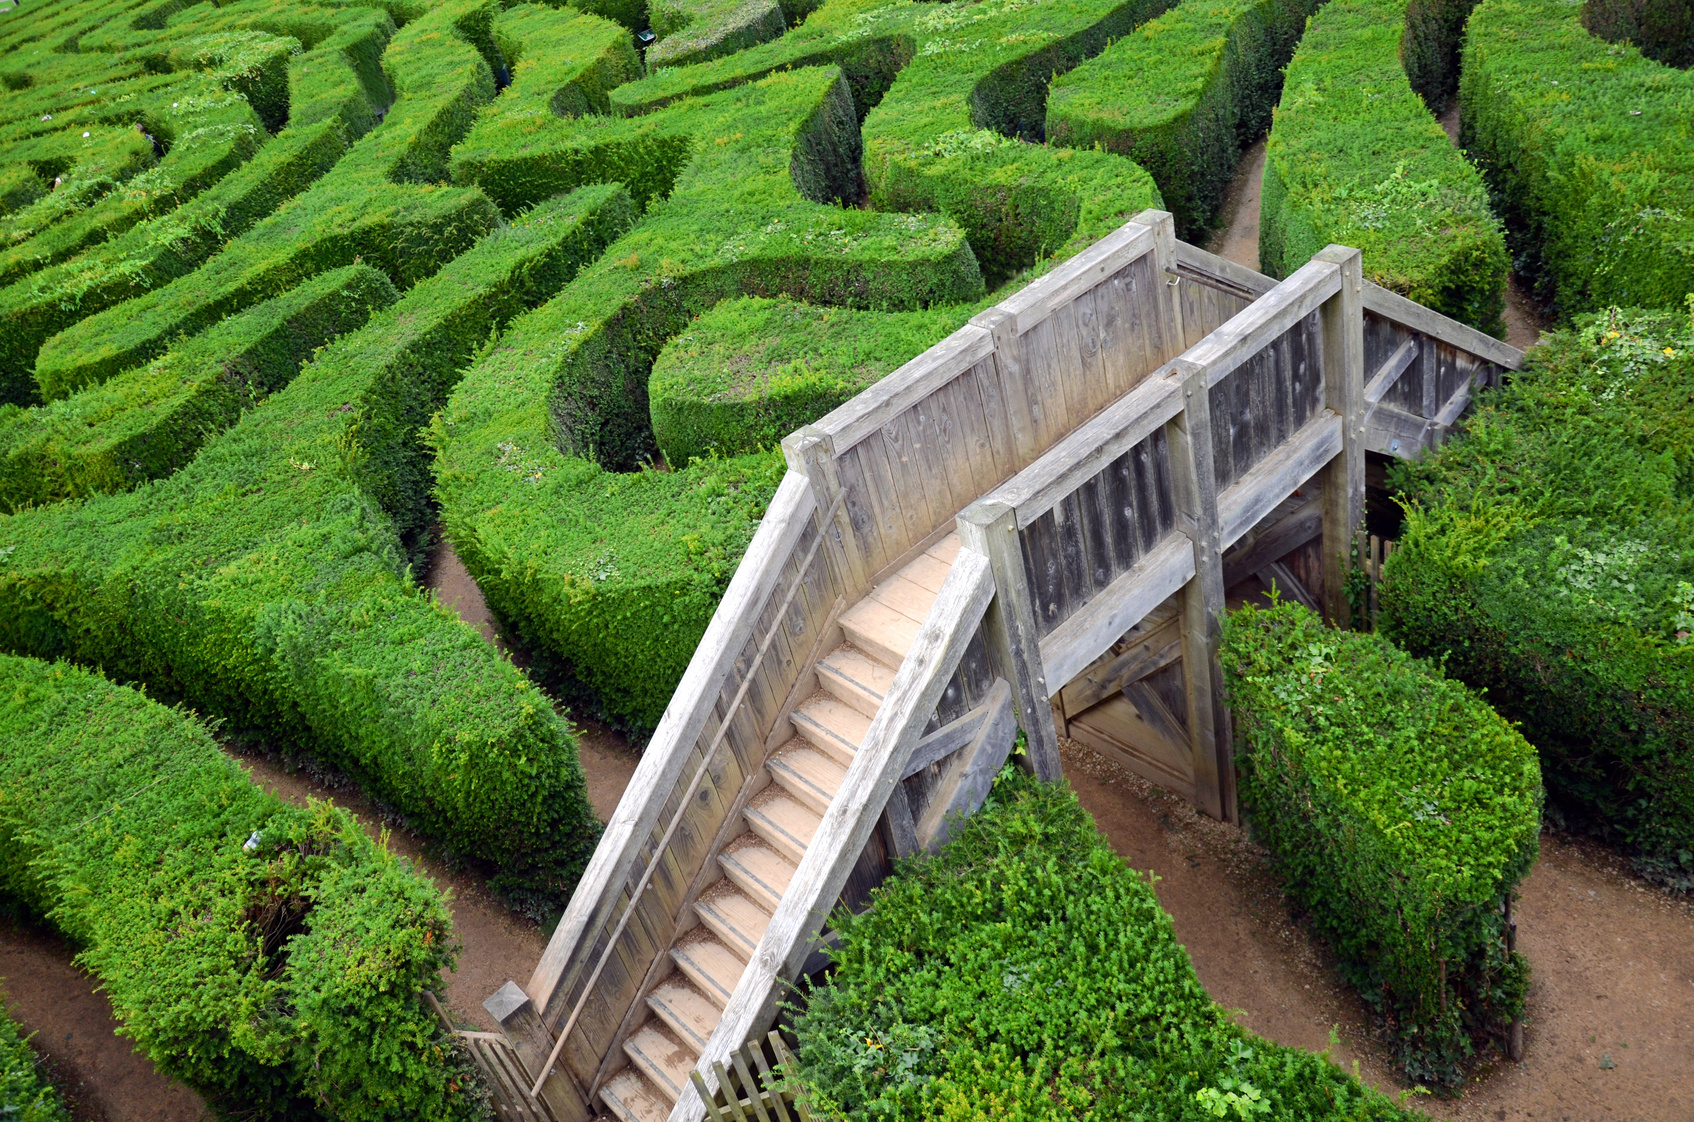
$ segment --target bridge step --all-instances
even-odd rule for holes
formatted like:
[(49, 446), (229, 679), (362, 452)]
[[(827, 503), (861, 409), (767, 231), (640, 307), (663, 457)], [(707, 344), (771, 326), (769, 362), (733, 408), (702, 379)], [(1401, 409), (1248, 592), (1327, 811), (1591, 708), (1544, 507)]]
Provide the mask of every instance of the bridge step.
[(628, 1064), (601, 1087), (599, 1095), (606, 1108), (622, 1122), (664, 1122), (680, 1095), (689, 1094), (688, 1081), (761, 940), (871, 724), (958, 551), (956, 536), (933, 547), (840, 617), (849, 643), (828, 654), (817, 666), (820, 691), (790, 715), (797, 734), (764, 763), (771, 783), (751, 799), (742, 812), (746, 830), (716, 856), (723, 876), (694, 901), (697, 923), (668, 951), (675, 968), (645, 997), (644, 1016), (622, 1046)]

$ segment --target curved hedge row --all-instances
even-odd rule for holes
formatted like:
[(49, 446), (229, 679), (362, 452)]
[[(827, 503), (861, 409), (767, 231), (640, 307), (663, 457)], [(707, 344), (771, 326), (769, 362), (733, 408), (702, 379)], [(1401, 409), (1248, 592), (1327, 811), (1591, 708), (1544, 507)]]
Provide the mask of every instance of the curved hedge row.
[(1499, 222), (1490, 210), (1480, 175), (1452, 145), (1408, 80), (1399, 56), (1407, 24), (1407, 0), (1332, 0), (1315, 13), (1291, 62), (1268, 142), (1261, 205), (1260, 267), (1274, 276), (1286, 276), (1330, 242), (1361, 248), (1366, 277), (1415, 301), (1490, 333), (1503, 334), (1504, 285), (1509, 263)]
[(1572, 824), (1625, 844), (1643, 873), (1671, 887), (1694, 888), (1694, 643), (1694, 562), (1686, 548), (1694, 527), (1685, 466), (1691, 458), (1689, 385), (1694, 376), (1694, 327), (1667, 313), (1612, 310), (1547, 337), (1507, 387), (1483, 397), (1459, 437), (1399, 478), (1408, 501), (1407, 522), (1382, 589), (1382, 627), (1412, 651), (1445, 659), (1450, 673), (1482, 689), (1502, 712), (1519, 721), (1538, 748), (1552, 806)]
[[(350, 815), (326, 803), (295, 810), (253, 784), (196, 720), (72, 666), (0, 655), (0, 886), (5, 896), (46, 918), (79, 947), (78, 963), (97, 977), (125, 1034), (164, 1072), (203, 1090), (223, 1112), (314, 1113), (346, 1120), (479, 1119), (486, 1115), (469, 1076), (470, 1063), (443, 1033), (418, 993), (439, 990), (456, 957), (450, 913), (435, 886), (367, 837)], [(16, 1101), (0, 1097), (9, 1119)]]
[(8, 1109), (10, 1122), (70, 1122), (70, 1116), (63, 1107), (56, 1091), (41, 1075), (38, 1068), (39, 1060), (18, 1025), (0, 1009), (0, 1108)]
[(1526, 959), (1505, 953), (1502, 903), (1535, 864), (1540, 826), (1541, 777), (1533, 747), (1474, 693), (1375, 635), (1338, 632), (1299, 604), (1278, 604), (1267, 610), (1247, 606), (1226, 618), (1221, 656), (1242, 753), (1241, 793), (1256, 835), (1266, 843), (1291, 895), (1335, 949), (1348, 980), (1392, 1029), (1400, 1062), (1413, 1080), (1451, 1086), (1461, 1083), (1477, 1049), (1521, 1014), (1530, 975)]
[(1305, 0), (1187, 0), (1114, 42), (1101, 55), (1054, 80), (1047, 107), (1046, 130), (1050, 143), (1077, 148), (1099, 147), (1135, 161), (1152, 175), (1167, 208), (1176, 218), (1178, 236), (1194, 242), (1210, 228), (1243, 149), (1265, 132), (1282, 89), (1284, 71), (1316, 2)]
[(1636, 48), (1595, 38), (1581, 24), (1581, 7), (1544, 0), (1486, 0), (1470, 16), (1460, 90), (1462, 140), (1482, 168), (1498, 211), (1506, 220), (1523, 273), (1565, 314), (1595, 311), (1610, 305), (1675, 308), (1694, 290), (1694, 254), (1686, 228), (1694, 218), (1694, 142), (1686, 125), (1694, 109), (1694, 75), (1644, 58)]
[(799, 1041), (797, 1081), (818, 1114), (891, 1122), (899, 1120), (1258, 1118), (1309, 1119), (1315, 1122), (1410, 1122), (1417, 1117), (1347, 1074), (1328, 1058), (1271, 1043), (1244, 1031), (1205, 993), (1149, 883), (1112, 851), (1067, 787), (1044, 785), (1009, 766), (997, 780), (989, 801), (934, 858), (907, 863), (880, 888), (871, 911), (834, 920), (842, 939), (829, 985), (813, 991), (795, 1026)]

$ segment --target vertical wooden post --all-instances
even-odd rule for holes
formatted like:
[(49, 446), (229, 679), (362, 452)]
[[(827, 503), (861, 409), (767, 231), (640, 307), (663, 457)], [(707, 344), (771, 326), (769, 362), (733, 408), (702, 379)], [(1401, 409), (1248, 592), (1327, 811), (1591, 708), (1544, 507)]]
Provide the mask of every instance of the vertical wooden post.
[(1183, 411), (1165, 425), (1179, 526), (1194, 544), (1195, 575), (1182, 591), (1182, 648), (1196, 800), (1204, 812), (1226, 821), (1237, 822), (1231, 721), (1222, 693), (1223, 680), (1218, 658), (1225, 597), (1209, 403), (1209, 376), (1205, 367), (1177, 358), (1176, 365), (1183, 387)]
[(997, 672), (1011, 684), (1019, 722), (1027, 737), (1025, 766), (1043, 781), (1055, 781), (1062, 776), (1057, 730), (1053, 719), (1050, 692), (1041, 658), (1032, 597), (1023, 558), (1014, 508), (979, 500), (958, 515), (957, 523), (963, 548), (974, 550), (988, 558), (996, 589), (985, 618), (991, 657)]
[[(783, 439), (782, 448), (789, 469), (805, 475), (811, 485), (820, 511), (828, 511), (843, 489), (830, 440), (813, 426), (807, 425)], [(834, 535), (849, 570), (848, 576), (856, 589), (869, 589), (871, 573), (862, 552), (847, 509), (844, 503), (837, 511), (832, 524), (824, 530)]]
[(1017, 462), (1016, 467), (1020, 470), (1036, 459), (1040, 451), (1037, 418), (1041, 403), (1032, 400), (1024, 371), (1021, 340), (1016, 329), (1015, 316), (999, 305), (973, 316), (969, 323), (989, 331), (994, 345), (994, 360), (1002, 397), (1005, 404)]
[(1322, 471), (1324, 612), (1337, 625), (1348, 626), (1353, 622), (1344, 584), (1350, 568), (1350, 543), (1363, 517), (1365, 488), (1364, 397), (1364, 356), (1361, 251), (1331, 244), (1313, 259), (1334, 263), (1341, 268), (1341, 290), (1322, 305), (1323, 355), (1323, 380), (1326, 406), (1343, 419), (1343, 449)]
[[(529, 1079), (533, 1081), (546, 1066), (554, 1041), (527, 993), (513, 981), (509, 980), (483, 1003), (525, 1067)], [(542, 1096), (555, 1117), (562, 1122), (585, 1122), (592, 1115), (573, 1074), (566, 1068), (567, 1079), (550, 1078), (542, 1089)], [(558, 1067), (566, 1067), (562, 1059)]]
[(1160, 285), (1161, 299), (1160, 331), (1162, 346), (1162, 361), (1168, 361), (1183, 353), (1187, 348), (1181, 305), (1179, 278), (1176, 271), (1176, 239), (1173, 214), (1161, 210), (1149, 209), (1134, 216), (1130, 221), (1153, 228), (1155, 274)]

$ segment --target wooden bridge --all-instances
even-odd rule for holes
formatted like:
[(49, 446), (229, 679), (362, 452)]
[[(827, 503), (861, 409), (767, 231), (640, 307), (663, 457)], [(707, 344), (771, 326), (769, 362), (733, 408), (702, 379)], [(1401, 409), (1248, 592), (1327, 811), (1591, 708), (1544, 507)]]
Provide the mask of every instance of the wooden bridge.
[(1520, 364), (1521, 352), (1362, 280), (1359, 251), (1332, 245), (1281, 284), (1175, 240), (1170, 215), (1151, 210), (986, 313), (784, 444), (789, 469), (534, 974), (488, 999), (502, 1033), (473, 1035), (506, 1117), (574, 1122), (605, 1112), (629, 1122), (699, 1122), (706, 1103), (688, 1087), (696, 1069), (714, 1091), (744, 1042), (772, 1027), (784, 984), (818, 968), (832, 909), (862, 907), (897, 857), (938, 847), (958, 815), (975, 811), (1022, 727), (1028, 767), (1047, 780), (1060, 777), (1059, 735), (1067, 734), (1227, 820), (1236, 818), (1232, 744), (1215, 655), (1230, 590), (1270, 583), (1344, 621), (1351, 541), (1364, 513), (1367, 451), (1411, 458), (1443, 438), (1478, 388)]

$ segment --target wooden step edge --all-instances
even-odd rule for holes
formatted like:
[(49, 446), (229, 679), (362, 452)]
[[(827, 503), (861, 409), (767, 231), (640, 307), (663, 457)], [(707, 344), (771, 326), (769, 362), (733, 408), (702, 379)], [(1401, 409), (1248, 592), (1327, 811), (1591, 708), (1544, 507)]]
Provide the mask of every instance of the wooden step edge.
[[(679, 972), (670, 976), (646, 998), (649, 1009), (667, 1025), (676, 1036), (698, 1052), (703, 1052), (721, 1014), (721, 1010), (693, 985), (686, 977)], [(692, 999), (710, 1009), (713, 1021), (712, 1028), (703, 1032), (688, 1018), (682, 998)]]
[(794, 759), (784, 759), (784, 755), (810, 752), (833, 764), (832, 760), (810, 747), (790, 749), (785, 753), (772, 758), (766, 765), (773, 779), (785, 791), (809, 810), (821, 817), (827, 810), (836, 792), (825, 788), (799, 770)]
[(762, 930), (756, 934), (744, 930), (737, 924), (727, 910), (718, 906), (716, 898), (702, 898), (694, 904), (695, 913), (704, 925), (716, 935), (721, 943), (746, 962), (750, 960), (763, 934)]
[[(739, 973), (732, 979), (719, 979), (709, 971), (705, 957), (692, 950), (708, 941), (701, 940), (696, 942), (673, 947), (669, 952), (678, 969), (721, 1009), (726, 1006), (740, 977)], [(725, 953), (734, 958), (733, 953), (724, 948)]]
[[(744, 861), (736, 857), (746, 849), (736, 849), (719, 854), (719, 864), (728, 879), (752, 899), (770, 912), (774, 912), (786, 887), (781, 888), (765, 880), (763, 874)], [(761, 848), (767, 849), (772, 855), (790, 865), (791, 869), (797, 862), (790, 861), (788, 857), (766, 842)]]
[[(867, 717), (873, 719), (881, 705), (884, 695), (851, 673), (846, 666), (834, 664), (827, 658), (817, 663), (818, 684), (823, 691)], [(872, 661), (869, 656), (865, 656), (867, 661)]]
[[(845, 768), (850, 766), (862, 741), (862, 735), (857, 743), (842, 733), (824, 723), (816, 713), (808, 713), (803, 705), (791, 715), (791, 720), (800, 738), (806, 741)], [(853, 709), (855, 716), (864, 716)]]
[(624, 1067), (601, 1087), (599, 1094), (601, 1100), (621, 1122), (665, 1122), (674, 1104), (666, 1104), (661, 1093), (634, 1064)]
[(784, 857), (798, 865), (805, 853), (810, 839), (803, 839), (792, 833), (773, 817), (765, 813), (763, 807), (748, 806), (743, 813), (743, 817), (752, 831)]
[[(655, 1020), (649, 1020), (624, 1042), (624, 1051), (634, 1065), (659, 1093), (669, 1099), (672, 1106), (688, 1087), (687, 1073), (698, 1061), (699, 1055), (672, 1035), (668, 1029)], [(674, 1066), (677, 1056), (688, 1056), (688, 1062), (680, 1074), (680, 1084), (677, 1074), (666, 1067), (667, 1060)]]

